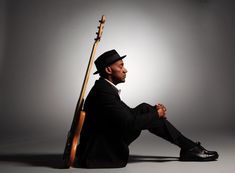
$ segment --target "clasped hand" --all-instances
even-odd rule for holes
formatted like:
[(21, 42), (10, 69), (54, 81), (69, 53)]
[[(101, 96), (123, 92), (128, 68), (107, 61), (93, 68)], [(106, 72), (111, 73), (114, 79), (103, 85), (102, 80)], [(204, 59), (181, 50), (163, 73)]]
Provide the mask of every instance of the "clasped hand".
[(158, 103), (159, 104), (155, 105), (159, 116), (159, 118), (166, 118), (166, 111), (167, 111), (166, 107), (162, 104)]

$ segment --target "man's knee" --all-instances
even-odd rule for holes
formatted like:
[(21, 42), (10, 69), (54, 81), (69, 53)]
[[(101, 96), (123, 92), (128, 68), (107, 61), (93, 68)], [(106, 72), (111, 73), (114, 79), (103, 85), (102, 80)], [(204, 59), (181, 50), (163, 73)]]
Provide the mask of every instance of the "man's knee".
[(155, 107), (147, 103), (142, 103), (133, 109), (135, 110), (133, 111), (139, 111), (143, 113), (145, 113), (153, 110), (154, 108)]

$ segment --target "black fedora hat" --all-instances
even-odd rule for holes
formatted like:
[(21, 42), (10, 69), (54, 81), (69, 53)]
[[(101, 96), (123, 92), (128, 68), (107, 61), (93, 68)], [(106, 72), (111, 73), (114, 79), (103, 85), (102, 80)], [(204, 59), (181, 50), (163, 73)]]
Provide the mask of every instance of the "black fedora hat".
[(119, 55), (115, 49), (105, 52), (96, 59), (94, 63), (95, 63), (97, 70), (94, 74), (97, 74), (106, 67), (112, 64), (117, 61), (122, 59), (126, 57), (126, 55), (122, 56)]

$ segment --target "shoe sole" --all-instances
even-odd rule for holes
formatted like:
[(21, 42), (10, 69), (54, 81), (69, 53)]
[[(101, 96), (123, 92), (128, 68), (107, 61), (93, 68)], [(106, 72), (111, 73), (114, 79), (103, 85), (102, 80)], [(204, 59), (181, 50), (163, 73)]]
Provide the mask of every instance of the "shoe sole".
[(218, 155), (214, 155), (216, 156), (205, 158), (179, 158), (179, 161), (194, 161), (198, 162), (209, 161), (216, 161), (217, 160), (219, 156)]

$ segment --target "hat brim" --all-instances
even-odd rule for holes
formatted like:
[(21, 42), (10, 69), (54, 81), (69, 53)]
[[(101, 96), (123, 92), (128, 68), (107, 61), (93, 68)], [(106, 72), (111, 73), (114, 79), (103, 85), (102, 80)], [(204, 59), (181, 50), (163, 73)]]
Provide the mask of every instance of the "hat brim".
[[(109, 63), (107, 66), (113, 64), (113, 63), (126, 57), (128, 55), (123, 55), (125, 56), (122, 56), (114, 61)], [(92, 74), (94, 75), (99, 74), (99, 73), (98, 69), (97, 71)]]

